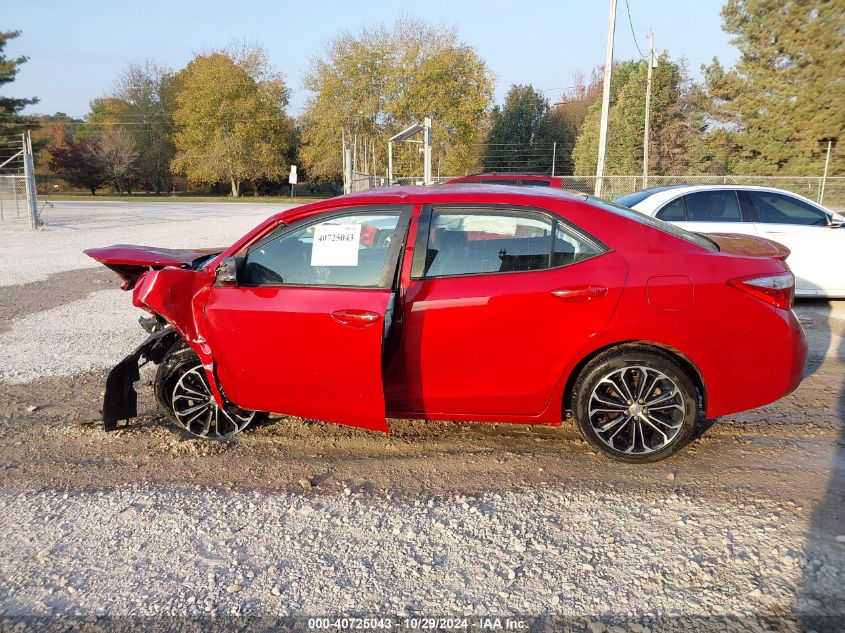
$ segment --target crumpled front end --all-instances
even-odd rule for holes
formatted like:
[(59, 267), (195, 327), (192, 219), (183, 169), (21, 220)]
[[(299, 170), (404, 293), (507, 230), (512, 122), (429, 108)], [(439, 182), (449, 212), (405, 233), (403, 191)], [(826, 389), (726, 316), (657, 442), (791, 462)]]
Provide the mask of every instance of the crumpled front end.
[[(150, 336), (130, 354), (114, 367), (109, 373), (106, 381), (102, 415), (105, 431), (115, 430), (119, 421), (137, 417), (137, 393), (133, 385), (140, 379), (139, 368), (148, 362), (160, 363), (168, 349), (179, 339), (178, 335), (171, 327), (160, 321), (153, 319), (156, 323), (152, 326)], [(147, 327), (149, 320), (142, 320), (142, 325)]]
[(127, 420), (137, 416), (137, 394), (133, 384), (140, 379), (140, 367), (149, 362), (159, 364), (173, 344), (181, 339), (197, 353), (204, 365), (215, 396), (221, 403), (223, 399), (213, 377), (213, 367), (210, 350), (200, 332), (204, 317), (203, 310), (213, 279), (200, 265), (219, 250), (201, 251), (164, 249), (119, 245), (102, 249), (89, 249), (86, 253), (118, 273), (124, 281), (123, 289), (133, 289), (133, 304), (151, 313), (151, 318), (141, 320), (141, 325), (150, 332), (148, 338), (114, 367), (107, 376), (103, 406), (103, 421), (106, 430), (114, 430), (120, 420)]

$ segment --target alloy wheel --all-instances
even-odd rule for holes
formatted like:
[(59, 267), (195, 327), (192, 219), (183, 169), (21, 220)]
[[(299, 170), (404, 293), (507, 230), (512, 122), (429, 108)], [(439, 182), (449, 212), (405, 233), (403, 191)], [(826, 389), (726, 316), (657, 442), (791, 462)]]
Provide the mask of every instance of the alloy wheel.
[(246, 428), (254, 418), (255, 412), (236, 408), (230, 412), (225, 411), (219, 407), (211, 392), (202, 364), (198, 364), (187, 369), (176, 382), (171, 393), (171, 407), (177, 422), (187, 431), (200, 437), (215, 439), (228, 439)]
[(685, 405), (682, 391), (671, 378), (661, 371), (646, 366), (630, 366), (610, 372), (599, 381), (590, 396), (588, 412), (589, 422), (599, 440), (613, 451), (630, 455), (644, 455), (661, 450), (673, 442), (681, 429), (685, 415)]

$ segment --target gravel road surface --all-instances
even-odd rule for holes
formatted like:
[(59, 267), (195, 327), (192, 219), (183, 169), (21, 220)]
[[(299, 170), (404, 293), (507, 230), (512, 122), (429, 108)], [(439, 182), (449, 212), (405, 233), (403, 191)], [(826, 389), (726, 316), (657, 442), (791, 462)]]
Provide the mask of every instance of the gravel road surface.
[(841, 631), (845, 614), (845, 516), (845, 302), (803, 302), (797, 308), (812, 348), (806, 379), (795, 393), (772, 405), (703, 425), (701, 436), (674, 458), (645, 468), (614, 463), (590, 451), (569, 421), (559, 428), (394, 421), (389, 436), (293, 418), (275, 418), (226, 444), (192, 440), (159, 417), (148, 387), (141, 388), (138, 421), (107, 435), (96, 422), (106, 370), (142, 336), (127, 293), (120, 293), (112, 273), (91, 269), (78, 250), (117, 241), (191, 247), (231, 241), (268, 213), (247, 205), (141, 205), (56, 203), (54, 223), (42, 234), (0, 233), (0, 534), (0, 631), (28, 616), (95, 626), (106, 616), (137, 624), (142, 617), (201, 618), (249, 618), (334, 614), (509, 616), (560, 616), (557, 625), (592, 631), (690, 629)]

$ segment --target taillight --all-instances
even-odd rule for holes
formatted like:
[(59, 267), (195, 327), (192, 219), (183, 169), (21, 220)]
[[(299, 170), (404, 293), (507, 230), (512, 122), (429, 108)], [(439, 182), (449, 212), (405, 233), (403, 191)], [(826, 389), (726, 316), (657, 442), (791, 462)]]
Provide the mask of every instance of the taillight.
[(770, 275), (744, 277), (728, 281), (729, 285), (784, 310), (789, 310), (793, 306), (795, 279), (791, 271)]

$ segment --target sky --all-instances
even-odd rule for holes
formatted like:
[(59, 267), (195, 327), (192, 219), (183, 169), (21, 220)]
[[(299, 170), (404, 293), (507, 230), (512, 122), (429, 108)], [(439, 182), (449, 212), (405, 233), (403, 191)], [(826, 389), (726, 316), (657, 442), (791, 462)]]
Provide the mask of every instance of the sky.
[[(39, 97), (41, 102), (24, 110), (28, 114), (61, 112), (83, 118), (92, 99), (108, 94), (125, 65), (149, 59), (178, 70), (197, 53), (239, 41), (263, 44), (277, 70), (283, 73), (292, 92), (289, 113), (298, 116), (308, 95), (300, 81), (311, 60), (321, 55), (329, 41), (339, 33), (393, 21), (402, 14), (422, 17), (430, 23), (456, 27), (461, 41), (476, 48), (498, 78), (494, 99), (500, 103), (511, 83), (530, 83), (555, 102), (562, 90), (571, 86), (576, 71), (588, 76), (593, 67), (604, 63), (609, 2), (602, 0), (428, 0), (418, 3), (397, 0), (288, 2), (284, 1), (152, 0), (130, 4), (115, 0), (7, 2), (3, 12), (2, 30), (22, 30), (22, 35), (7, 44), (8, 57), (29, 56), (14, 82), (4, 87), (4, 93), (16, 97)], [(614, 59), (620, 60), (640, 57), (634, 39), (645, 52), (649, 27), (654, 30), (656, 50), (667, 50), (672, 58), (685, 57), (694, 76), (700, 76), (700, 66), (716, 56), (726, 65), (732, 65), (739, 55), (721, 28), (720, 8), (726, 0), (627, 0), (618, 0)]]

